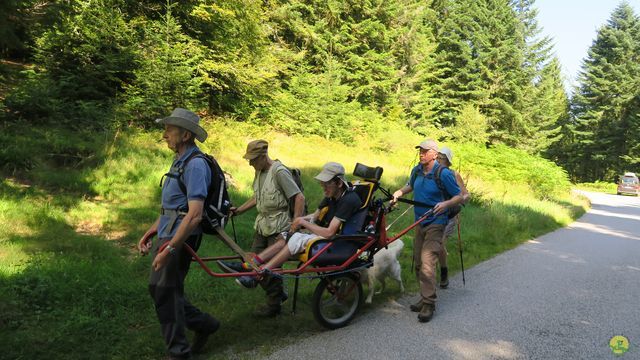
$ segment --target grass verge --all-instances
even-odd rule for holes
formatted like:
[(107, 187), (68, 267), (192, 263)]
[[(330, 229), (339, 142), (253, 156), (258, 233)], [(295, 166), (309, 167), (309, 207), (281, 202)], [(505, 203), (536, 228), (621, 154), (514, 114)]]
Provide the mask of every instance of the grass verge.
[(617, 194), (617, 184), (613, 183), (605, 182), (597, 182), (593, 183), (581, 183), (575, 184), (575, 189), (581, 190), (611, 194)]
[[(9, 125), (2, 136), (7, 145), (0, 157), (14, 167), (5, 167), (6, 176), (0, 185), (0, 337), (0, 353), (13, 359), (55, 358), (78, 359), (157, 359), (164, 352), (158, 324), (145, 286), (151, 259), (138, 257), (134, 247), (139, 237), (157, 215), (160, 191), (158, 181), (169, 165), (172, 155), (159, 140), (161, 131), (143, 132), (132, 130), (107, 135), (79, 134), (56, 129), (34, 129), (34, 135), (24, 134)], [(468, 145), (449, 144), (456, 154), (455, 166), (463, 174), (473, 195), (462, 214), (462, 237), (465, 247), (464, 262), (467, 268), (532, 238), (567, 224), (584, 212), (586, 200), (571, 195), (566, 175), (553, 164), (506, 147), (487, 148)], [(395, 189), (405, 182), (416, 157), (413, 147), (421, 138), (397, 127), (385, 129), (385, 140), (367, 141), (361, 139), (350, 145), (335, 143), (319, 137), (306, 138), (265, 131), (253, 125), (221, 120), (209, 120), (205, 125), (211, 136), (202, 149), (214, 154), (232, 179), (231, 198), (239, 205), (251, 195), (252, 168), (241, 158), (247, 141), (257, 138), (269, 139), (271, 156), (302, 170), (306, 196), (312, 209), (320, 201), (321, 191), (312, 178), (326, 161), (339, 161), (349, 170), (358, 162), (384, 167), (383, 186)], [(313, 321), (310, 305), (311, 295), (318, 280), (302, 279), (296, 316), (287, 313), (273, 320), (255, 319), (251, 314), (254, 307), (263, 301), (264, 292), (239, 288), (231, 279), (212, 279), (194, 265), (187, 281), (186, 290), (192, 303), (222, 319), (222, 328), (211, 340), (206, 359), (250, 358), (271, 352), (282, 345), (324, 330)], [(254, 211), (235, 219), (235, 227), (240, 244), (247, 249), (251, 241)], [(404, 236), (406, 248), (400, 257), (408, 292), (415, 292), (417, 287), (410, 272), (412, 235)], [(204, 255), (232, 254), (218, 240), (208, 238), (199, 252)], [(401, 295), (393, 284), (384, 294), (373, 299), (377, 304)], [(389, 231), (393, 233), (411, 223), (411, 216), (404, 216)], [(458, 255), (450, 257), (449, 265), (453, 273), (460, 271)], [(456, 241), (448, 241), (450, 254), (457, 254)], [(28, 143), (30, 150), (14, 155)], [(25, 161), (30, 166), (18, 167), (18, 161)], [(403, 211), (391, 213), (391, 221)]]

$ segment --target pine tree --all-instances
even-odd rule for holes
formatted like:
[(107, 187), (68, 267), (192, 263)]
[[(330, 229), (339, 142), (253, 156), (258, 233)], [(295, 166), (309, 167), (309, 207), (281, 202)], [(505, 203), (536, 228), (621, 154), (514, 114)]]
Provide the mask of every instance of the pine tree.
[(540, 70), (537, 81), (531, 88), (530, 97), (528, 98), (526, 111), (525, 115), (529, 128), (527, 136), (523, 138), (521, 147), (526, 149), (533, 154), (545, 153), (553, 144), (561, 139), (563, 135), (561, 131), (562, 126), (568, 117), (569, 102), (563, 86), (560, 64), (557, 58), (553, 58), (545, 67)]
[(455, 119), (465, 104), (476, 105), (489, 96), (480, 75), (480, 64), (478, 58), (479, 54), (477, 49), (474, 35), (484, 31), (476, 20), (475, 16), (479, 11), (478, 4), (474, 1), (462, 1), (440, 0), (433, 3), (433, 9), (437, 16), (437, 20), (432, 23), (432, 30), (437, 44), (434, 55), (435, 62), (430, 85), (433, 89), (434, 96), (437, 100), (434, 106), (434, 123), (439, 126), (448, 126), (454, 124)]
[(617, 174), (638, 161), (637, 155), (638, 138), (632, 136), (637, 135), (639, 99), (638, 94), (640, 70), (640, 53), (639, 20), (629, 5), (623, 2), (614, 11), (607, 24), (601, 27), (584, 63), (579, 78), (579, 88), (574, 97), (573, 112), (575, 116), (574, 134), (575, 140), (571, 147), (571, 152), (574, 158), (579, 159), (573, 165), (579, 178), (585, 180), (615, 180)]
[(520, 45), (523, 50), (524, 58), (521, 87), (523, 94), (523, 107), (521, 111), (525, 127), (525, 133), (520, 138), (517, 146), (532, 153), (546, 152), (549, 147), (563, 136), (561, 132), (561, 124), (565, 123), (568, 116), (568, 98), (564, 89), (559, 61), (552, 54), (552, 42), (548, 36), (541, 36), (542, 30), (539, 26), (537, 20), (538, 11), (534, 6), (535, 0), (514, 0), (513, 6), (519, 18), (524, 42)]
[(35, 40), (36, 48), (34, 59), (39, 66), (35, 70), (28, 72), (29, 76), (6, 100), (7, 106), (21, 115), (35, 122), (57, 123), (73, 127), (104, 127), (111, 111), (114, 97), (133, 77), (133, 71), (136, 65), (136, 46), (135, 35), (128, 21), (128, 14), (121, 12), (122, 0), (78, 0), (68, 2), (66, 7), (60, 6), (60, 17)]
[(523, 33), (515, 12), (507, 0), (457, 1), (440, 0), (434, 3), (434, 10), (440, 14), (439, 21), (434, 23), (434, 31), (437, 44), (435, 70), (433, 74), (433, 89), (438, 102), (434, 105), (436, 121), (441, 126), (452, 126), (459, 113), (467, 106), (478, 107), (489, 123), (490, 142), (516, 145), (526, 132), (526, 126), (521, 112), (524, 107), (522, 84), (526, 81), (523, 72), (524, 54), (524, 44)]
[(487, 90), (487, 97), (481, 105), (490, 122), (490, 140), (494, 143), (503, 143), (516, 147), (527, 134), (527, 123), (523, 115), (524, 105), (524, 87), (526, 83), (526, 77), (523, 71), (524, 57), (524, 34), (515, 12), (508, 1), (500, 0), (486, 0), (485, 11), (481, 18), (483, 31), (482, 36), (477, 39), (481, 73)]
[(435, 21), (436, 14), (426, 2), (409, 0), (400, 2), (402, 10), (397, 14), (396, 26), (393, 30), (396, 34), (392, 35), (396, 40), (393, 45), (399, 77), (395, 93), (399, 106), (403, 109), (404, 121), (409, 127), (420, 133), (428, 133), (433, 120), (435, 105), (437, 101), (430, 80), (436, 70), (434, 52), (436, 47), (436, 43), (429, 24)]
[(163, 19), (149, 21), (142, 25), (143, 37), (141, 45), (139, 65), (134, 71), (135, 79), (126, 86), (121, 109), (125, 115), (121, 117), (141, 124), (149, 124), (156, 118), (177, 107), (199, 110), (205, 107), (204, 78), (199, 68), (204, 59), (205, 50), (196, 40), (184, 34), (174, 15), (175, 3), (167, 0)]

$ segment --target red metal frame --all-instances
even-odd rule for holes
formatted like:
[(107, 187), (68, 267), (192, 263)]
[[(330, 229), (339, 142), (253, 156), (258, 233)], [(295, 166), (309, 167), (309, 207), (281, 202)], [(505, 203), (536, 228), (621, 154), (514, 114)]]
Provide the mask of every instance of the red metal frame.
[[(386, 229), (386, 218), (384, 213), (384, 206), (380, 206), (378, 210), (383, 212), (380, 216), (378, 227), (378, 238), (370, 235), (366, 236), (367, 242), (354, 254), (347, 259), (340, 265), (310, 267), (313, 262), (330, 248), (335, 243), (329, 242), (308, 260), (300, 265), (295, 269), (276, 269), (272, 270), (273, 273), (282, 274), (298, 275), (311, 272), (322, 273), (338, 271), (342, 271), (346, 269), (365, 251), (369, 250), (375, 243), (379, 245), (373, 248), (375, 252), (385, 247), (407, 233), (432, 214), (432, 211), (428, 211), (411, 225), (392, 237), (388, 239)], [(213, 277), (220, 278), (246, 276), (258, 276), (256, 271), (247, 272), (225, 273), (219, 273), (212, 271), (204, 262), (220, 260), (240, 259), (240, 256), (199, 257), (188, 244), (184, 244), (185, 249), (189, 252), (192, 257), (192, 261), (197, 262), (207, 274)], [(168, 245), (168, 241), (160, 247), (159, 251), (161, 251)]]

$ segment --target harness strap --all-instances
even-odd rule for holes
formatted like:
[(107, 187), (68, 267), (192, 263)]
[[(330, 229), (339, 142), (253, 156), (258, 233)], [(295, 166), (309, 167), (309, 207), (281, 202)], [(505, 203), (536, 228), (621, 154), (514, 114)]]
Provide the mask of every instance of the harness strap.
[(172, 230), (178, 218), (184, 217), (187, 213), (188, 212), (178, 210), (176, 209), (167, 209), (161, 208), (161, 212), (160, 210), (161, 215), (165, 215), (169, 216), (169, 221), (167, 225), (166, 232), (165, 234), (171, 233)]
[(160, 214), (162, 215), (177, 216), (177, 217), (184, 216), (187, 214), (187, 213), (188, 212), (175, 209), (167, 209), (161, 208)]
[(430, 205), (422, 202), (411, 200), (403, 198), (398, 198), (397, 201), (405, 203), (416, 206), (428, 208), (433, 208), (434, 205)]

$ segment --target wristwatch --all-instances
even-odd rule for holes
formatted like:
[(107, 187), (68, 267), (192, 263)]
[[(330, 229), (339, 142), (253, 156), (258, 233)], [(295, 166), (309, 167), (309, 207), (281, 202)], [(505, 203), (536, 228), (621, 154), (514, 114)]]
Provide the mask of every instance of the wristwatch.
[(173, 255), (175, 253), (176, 249), (175, 247), (171, 246), (171, 244), (169, 244), (166, 246), (167, 250), (168, 248), (169, 254)]

